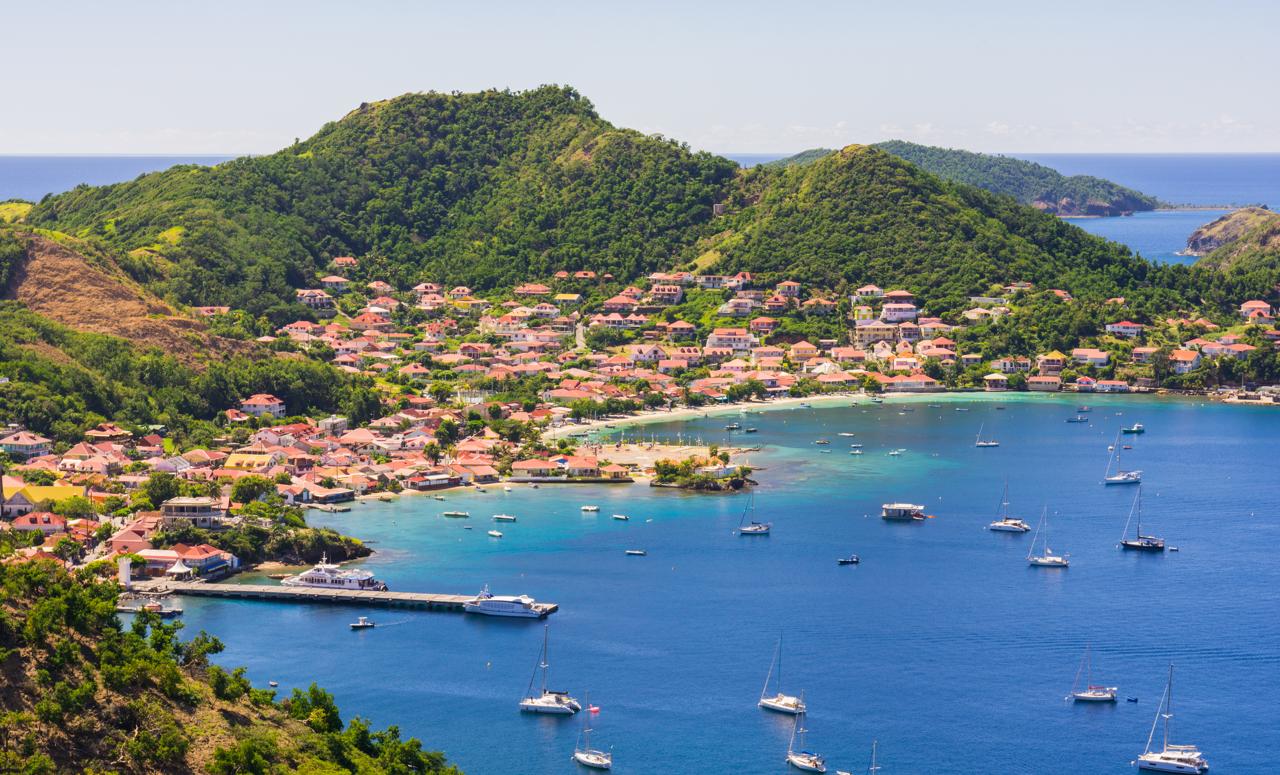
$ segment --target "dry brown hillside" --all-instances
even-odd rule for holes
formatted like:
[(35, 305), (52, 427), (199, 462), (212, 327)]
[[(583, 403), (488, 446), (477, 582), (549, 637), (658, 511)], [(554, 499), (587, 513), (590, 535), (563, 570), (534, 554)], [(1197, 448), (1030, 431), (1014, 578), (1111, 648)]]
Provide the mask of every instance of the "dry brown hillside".
[(248, 349), (247, 344), (211, 335), (203, 323), (183, 316), (128, 277), (106, 259), (91, 260), (76, 250), (40, 234), (26, 234), (27, 254), (14, 269), (3, 297), (18, 300), (38, 314), (78, 330), (117, 336), (147, 347), (157, 347), (185, 361), (194, 362), (201, 352), (225, 352)]

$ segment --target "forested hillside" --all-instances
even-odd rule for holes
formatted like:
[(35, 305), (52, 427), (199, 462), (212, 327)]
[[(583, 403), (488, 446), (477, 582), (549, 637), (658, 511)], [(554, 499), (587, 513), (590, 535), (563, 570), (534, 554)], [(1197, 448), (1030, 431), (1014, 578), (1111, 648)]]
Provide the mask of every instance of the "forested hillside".
[(992, 192), (1011, 196), (1019, 202), (1059, 215), (1118, 215), (1122, 212), (1152, 210), (1161, 204), (1157, 199), (1102, 178), (1080, 175), (1067, 177), (1048, 167), (1032, 162), (1010, 157), (928, 146), (902, 141), (888, 141), (875, 146), (944, 179), (976, 186)]
[(266, 157), (240, 159), (211, 168), (184, 166), (101, 189), (84, 187), (42, 202), (28, 215), (29, 222), (82, 236), (96, 236), (131, 256), (130, 271), (189, 304), (224, 304), (283, 319), (293, 314), (278, 307), (293, 300), (292, 289), (313, 283), (315, 273), (337, 255), (371, 256), (384, 263), (384, 280), (411, 285), (427, 275), (438, 281), (486, 287), (567, 269), (586, 268), (628, 276), (656, 267), (695, 238), (735, 175), (734, 163), (705, 153), (694, 154), (675, 142), (615, 128), (598, 117), (589, 102), (570, 89), (546, 87), (523, 93), (415, 94), (363, 106), (304, 142)]

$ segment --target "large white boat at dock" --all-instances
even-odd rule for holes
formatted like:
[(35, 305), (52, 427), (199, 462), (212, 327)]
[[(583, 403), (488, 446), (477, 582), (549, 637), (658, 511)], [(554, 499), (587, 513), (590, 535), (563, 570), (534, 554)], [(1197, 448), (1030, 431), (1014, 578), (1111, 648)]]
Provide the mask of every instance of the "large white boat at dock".
[(547, 606), (526, 595), (493, 595), (486, 585), (477, 596), (464, 604), (464, 611), (468, 613), (494, 616), (524, 618), (543, 618), (550, 612)]
[(283, 587), (314, 587), (328, 589), (343, 589), (377, 591), (388, 591), (387, 585), (375, 578), (372, 572), (359, 569), (343, 569), (339, 565), (328, 563), (327, 556), (322, 556), (321, 562), (303, 573), (287, 577), (280, 582)]

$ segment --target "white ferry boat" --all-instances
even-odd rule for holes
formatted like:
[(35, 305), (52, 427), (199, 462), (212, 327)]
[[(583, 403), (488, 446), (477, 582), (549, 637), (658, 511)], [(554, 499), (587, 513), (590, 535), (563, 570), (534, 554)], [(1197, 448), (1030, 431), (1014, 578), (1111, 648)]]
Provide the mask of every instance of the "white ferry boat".
[(546, 615), (545, 607), (540, 605), (531, 597), (524, 595), (513, 596), (493, 595), (486, 585), (476, 597), (464, 604), (464, 610), (468, 613), (494, 616), (524, 618), (540, 618)]
[(282, 580), (281, 585), (291, 587), (315, 587), (329, 589), (347, 589), (377, 591), (388, 591), (387, 584), (376, 579), (371, 571), (355, 569), (342, 569), (339, 565), (327, 563), (327, 556), (322, 556), (322, 561), (309, 570)]
[(924, 505), (906, 503), (887, 503), (882, 505), (882, 518), (886, 520), (897, 521), (905, 521), (922, 520), (927, 517), (923, 512)]

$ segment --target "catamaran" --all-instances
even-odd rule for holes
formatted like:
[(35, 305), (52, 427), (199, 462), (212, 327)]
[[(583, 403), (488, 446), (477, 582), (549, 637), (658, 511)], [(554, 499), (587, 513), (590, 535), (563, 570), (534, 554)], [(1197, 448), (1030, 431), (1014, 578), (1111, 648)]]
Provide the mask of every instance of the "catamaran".
[[(1092, 684), (1091, 664), (1091, 648), (1087, 645), (1069, 695), (1066, 699), (1070, 699), (1076, 702), (1111, 703), (1116, 703), (1118, 688)], [(1085, 678), (1084, 689), (1079, 688), (1082, 674)]]
[[(801, 714), (805, 712), (806, 708), (802, 698), (785, 694), (781, 689), (781, 650), (782, 638), (780, 637), (777, 644), (774, 657), (758, 703), (758, 707), (783, 713), (792, 714)], [(775, 674), (775, 667), (777, 678), (774, 695), (768, 695), (769, 685)]]
[[(1029, 565), (1036, 567), (1058, 567), (1065, 568), (1069, 566), (1069, 561), (1066, 556), (1054, 554), (1048, 545), (1047, 512), (1047, 507), (1045, 507), (1040, 521), (1033, 536), (1031, 547), (1028, 552), (1027, 559)], [(1044, 532), (1044, 546), (1043, 553), (1038, 555), (1034, 554), (1037, 538)]]
[[(806, 730), (803, 726), (805, 712), (801, 711), (796, 714), (791, 738), (788, 747), (786, 761), (791, 766), (803, 771), (825, 773), (826, 769), (824, 758), (816, 753), (804, 750)], [(797, 740), (800, 746), (797, 750)]]
[(590, 748), (590, 737), (592, 730), (589, 724), (589, 716), (597, 710), (588, 705), (588, 713), (584, 714), (583, 727), (579, 735), (580, 744), (575, 745), (572, 760), (589, 768), (601, 770), (610, 770), (612, 766), (612, 752)]
[(1029, 532), (1031, 528), (1025, 521), (1010, 516), (1008, 510), (1008, 485), (1006, 480), (1002, 496), (998, 519), (988, 524), (988, 529), (993, 531), (1022, 533)]
[[(1142, 534), (1142, 506), (1141, 501), (1142, 491), (1140, 484), (1119, 544), (1125, 550), (1130, 550), (1152, 552), (1162, 552), (1166, 549), (1164, 539), (1154, 536)], [(1127, 537), (1129, 525), (1133, 520), (1136, 512), (1136, 531), (1132, 538)]]
[[(1119, 434), (1117, 435), (1116, 442), (1111, 448), (1112, 455), (1109, 459), (1104, 476), (1104, 485), (1118, 485), (1141, 484), (1142, 470), (1127, 471), (1120, 468)], [(1113, 460), (1116, 467), (1115, 474), (1111, 473)]]
[[(548, 651), (549, 625), (544, 625), (544, 640), (538, 662), (532, 675), (525, 697), (519, 702), (521, 712), (561, 715), (571, 715), (581, 710), (581, 704), (566, 692), (549, 690), (547, 686), (549, 672)], [(540, 693), (534, 694), (534, 684), (540, 672), (542, 677)]]
[[(1172, 692), (1173, 666), (1170, 665), (1167, 685), (1152, 725), (1145, 751), (1134, 763), (1139, 770), (1169, 773), (1180, 773), (1188, 775), (1201, 775), (1209, 771), (1209, 765), (1201, 752), (1193, 745), (1170, 745), (1169, 740), (1170, 720), (1173, 716), (1172, 707)], [(1156, 727), (1163, 719), (1163, 739), (1161, 751), (1152, 751), (1152, 744)]]
[(747, 504), (741, 517), (737, 531), (740, 536), (748, 536), (769, 535), (771, 530), (772, 522), (759, 522), (752, 519), (749, 523), (747, 520), (748, 516), (754, 516), (754, 493), (749, 493), (748, 496)]
[(975, 446), (979, 448), (989, 448), (1001, 446), (1000, 445), (999, 441), (994, 439), (994, 438), (986, 440), (982, 439), (982, 432), (985, 424), (981, 424), (975, 442)]

